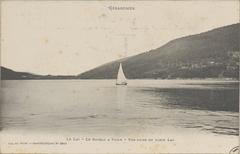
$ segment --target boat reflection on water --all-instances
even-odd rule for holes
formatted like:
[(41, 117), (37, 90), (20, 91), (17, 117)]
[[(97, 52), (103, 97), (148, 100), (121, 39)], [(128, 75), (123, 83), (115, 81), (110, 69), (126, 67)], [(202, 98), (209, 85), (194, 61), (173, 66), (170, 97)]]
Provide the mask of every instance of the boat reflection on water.
[(126, 86), (116, 86), (117, 96), (117, 101), (118, 111), (123, 112), (124, 112), (125, 106), (126, 102), (125, 104), (126, 98), (128, 87)]

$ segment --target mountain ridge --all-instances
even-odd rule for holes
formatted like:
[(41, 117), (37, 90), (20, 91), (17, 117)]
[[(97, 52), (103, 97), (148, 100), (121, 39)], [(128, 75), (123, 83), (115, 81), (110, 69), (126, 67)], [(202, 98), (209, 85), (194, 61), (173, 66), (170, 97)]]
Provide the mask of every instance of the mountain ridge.
[(92, 69), (79, 75), (80, 78), (87, 79), (107, 79), (116, 78), (119, 62), (122, 62), (125, 74), (129, 79), (146, 78), (217, 78), (221, 77), (234, 78), (238, 78), (238, 74), (239, 64), (238, 60), (239, 56), (239, 23), (214, 29), (209, 31), (172, 40), (160, 47), (140, 54), (111, 62)]
[(25, 72), (18, 72), (8, 68), (1, 66), (1, 80), (37, 80), (58, 79), (77, 79), (77, 76), (71, 75), (41, 75)]

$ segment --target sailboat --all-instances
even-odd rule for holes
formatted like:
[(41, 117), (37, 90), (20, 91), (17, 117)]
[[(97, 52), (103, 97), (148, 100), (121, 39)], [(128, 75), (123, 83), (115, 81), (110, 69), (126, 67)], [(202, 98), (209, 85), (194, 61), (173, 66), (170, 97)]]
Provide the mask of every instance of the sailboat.
[(122, 64), (120, 63), (117, 77), (116, 81), (116, 85), (127, 85), (127, 80), (125, 76), (122, 68)]

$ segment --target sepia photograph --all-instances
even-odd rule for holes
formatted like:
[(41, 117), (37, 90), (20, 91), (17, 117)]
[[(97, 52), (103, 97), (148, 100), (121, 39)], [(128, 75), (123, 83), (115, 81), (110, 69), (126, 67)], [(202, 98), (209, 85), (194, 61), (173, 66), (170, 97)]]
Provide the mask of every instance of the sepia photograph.
[(53, 0), (2, 0), (1, 5), (1, 42), (0, 119), (0, 153), (36, 154), (41, 153), (63, 154), (72, 153), (125, 153), (138, 154), (142, 153), (199, 154), (239, 154), (239, 73), (240, 43), (239, 0), (141, 0), (127, 1), (95, 0), (90, 1), (84, 0), (61, 1)]

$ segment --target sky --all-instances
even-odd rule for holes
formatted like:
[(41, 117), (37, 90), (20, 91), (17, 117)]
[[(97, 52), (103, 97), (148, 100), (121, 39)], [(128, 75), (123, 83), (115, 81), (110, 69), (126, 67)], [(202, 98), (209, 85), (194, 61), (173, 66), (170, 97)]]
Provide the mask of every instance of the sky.
[[(239, 0), (191, 1), (162, 1), (157, 1), (74, 1), (3, 1), (1, 7), (1, 65), (17, 71), (24, 71), (44, 75), (48, 74), (57, 75), (76, 75), (105, 63), (121, 58), (134, 55), (160, 47), (169, 41), (177, 38), (189, 35), (196, 34), (220, 27), (233, 24), (239, 22)], [(135, 10), (110, 10), (108, 6), (121, 7), (133, 7)]]

